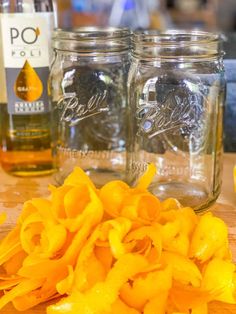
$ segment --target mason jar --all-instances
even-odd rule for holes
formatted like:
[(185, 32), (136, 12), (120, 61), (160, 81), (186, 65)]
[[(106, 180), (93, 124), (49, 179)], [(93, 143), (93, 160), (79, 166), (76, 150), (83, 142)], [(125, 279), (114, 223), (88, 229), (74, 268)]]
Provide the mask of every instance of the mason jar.
[(128, 29), (86, 27), (68, 31), (59, 29), (55, 31), (53, 37), (54, 59), (50, 75), (50, 88), (53, 111), (54, 136), (57, 140), (56, 146), (58, 171), (55, 177), (58, 183), (62, 183), (65, 177), (77, 166), (81, 167), (92, 179), (98, 187), (113, 179), (123, 179), (125, 171), (126, 155), (125, 149), (126, 139), (126, 126), (127, 76), (130, 63), (130, 33)]
[(220, 193), (221, 183), (222, 133), (222, 108), (225, 96), (225, 83), (223, 62), (220, 35), (198, 31), (169, 31), (161, 33), (154, 31), (134, 32), (132, 47), (132, 57), (130, 70), (128, 78), (129, 117), (127, 147), (127, 179), (130, 184), (135, 184), (146, 169), (148, 163), (154, 163), (156, 167), (156, 174), (150, 187), (151, 191), (161, 199), (172, 197), (178, 199), (183, 206), (191, 206), (198, 212), (210, 206), (216, 199)]

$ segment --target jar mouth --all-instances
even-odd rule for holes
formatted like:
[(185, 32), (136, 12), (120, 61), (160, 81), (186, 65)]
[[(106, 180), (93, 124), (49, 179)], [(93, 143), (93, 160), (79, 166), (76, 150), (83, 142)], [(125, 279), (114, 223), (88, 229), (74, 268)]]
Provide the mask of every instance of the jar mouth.
[(190, 31), (184, 30), (169, 30), (162, 32), (155, 30), (146, 30), (142, 31), (135, 31), (133, 35), (133, 42), (142, 42), (146, 43), (151, 42), (162, 45), (171, 45), (175, 44), (177, 45), (186, 43), (190, 44), (203, 44), (211, 42), (217, 42), (221, 39), (220, 34), (216, 33), (212, 33), (203, 31), (194, 30)]
[(67, 29), (56, 29), (54, 30), (52, 38), (55, 39), (65, 39), (84, 40), (98, 39), (113, 38), (117, 38), (130, 36), (130, 32), (128, 28), (102, 27), (86, 26), (88, 27), (83, 27)]
[(170, 60), (173, 59), (173, 61), (185, 59), (192, 58), (193, 61), (202, 58), (210, 58), (215, 57), (222, 55), (221, 44), (222, 39), (221, 34), (195, 30), (187, 31), (189, 30), (170, 30), (162, 32), (155, 30), (148, 30), (146, 31), (136, 31), (133, 33), (132, 44), (133, 55), (141, 55), (144, 57), (159, 57)]
[(86, 27), (82, 27), (69, 29), (58, 29), (54, 30), (52, 37), (52, 47), (61, 50), (77, 51), (83, 53), (96, 53), (108, 51), (112, 52), (119, 51), (128, 50), (130, 45), (130, 41), (131, 33), (128, 28), (102, 27), (97, 27), (90, 26)]

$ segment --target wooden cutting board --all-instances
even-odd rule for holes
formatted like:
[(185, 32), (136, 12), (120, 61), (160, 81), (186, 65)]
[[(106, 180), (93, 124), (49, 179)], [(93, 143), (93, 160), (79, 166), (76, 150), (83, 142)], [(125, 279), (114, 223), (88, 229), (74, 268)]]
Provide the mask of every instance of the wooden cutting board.
[[(15, 222), (18, 215), (22, 207), (23, 202), (33, 197), (46, 196), (48, 193), (47, 189), (48, 183), (53, 183), (53, 177), (48, 177), (33, 179), (25, 179), (12, 177), (5, 174), (0, 168), (0, 213), (4, 211), (8, 213), (8, 218), (7, 222), (4, 226), (0, 226), (0, 238), (2, 238)], [(233, 167), (236, 162), (236, 154), (224, 154), (224, 167), (222, 192), (218, 200), (217, 204), (210, 209), (213, 213), (224, 220), (228, 225), (230, 245), (233, 253), (233, 258), (236, 264), (236, 194), (233, 189)], [(229, 305), (218, 302), (212, 302), (209, 307), (209, 314), (236, 314), (236, 305)], [(0, 313), (5, 314), (15, 314), (19, 313), (28, 314), (46, 314), (46, 304), (37, 306), (33, 309), (23, 312), (17, 312), (11, 305), (7, 305)]]

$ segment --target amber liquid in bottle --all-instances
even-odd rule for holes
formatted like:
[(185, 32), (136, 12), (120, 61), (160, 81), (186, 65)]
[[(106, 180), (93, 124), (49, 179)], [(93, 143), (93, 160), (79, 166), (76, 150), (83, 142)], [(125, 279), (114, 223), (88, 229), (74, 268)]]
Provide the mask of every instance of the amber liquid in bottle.
[[(42, 175), (51, 173), (53, 170), (53, 162), (51, 142), (50, 121), (50, 114), (43, 114), (35, 116), (24, 115), (20, 116), (9, 115), (7, 112), (7, 104), (1, 104), (1, 114), (3, 118), (2, 124), (3, 128), (2, 133), (3, 142), (1, 154), (1, 163), (4, 170), (15, 175), (24, 176)], [(12, 124), (14, 128), (9, 127)]]
[[(1, 101), (0, 105), (2, 146), (1, 153), (1, 164), (3, 169), (9, 173), (19, 176), (28, 176), (45, 175), (53, 172), (54, 168), (51, 125), (51, 118), (50, 109), (44, 110), (38, 110), (37, 107), (41, 105), (40, 98), (43, 94), (44, 100), (49, 98), (44, 96), (47, 91), (47, 78), (45, 74), (38, 76), (37, 72), (31, 64), (33, 59), (31, 53), (35, 53), (36, 57), (41, 53), (32, 45), (33, 49), (27, 51), (31, 57), (30, 61), (22, 59), (22, 66), (12, 84), (12, 92), (19, 101), (19, 106), (23, 105), (27, 102), (28, 109), (33, 103), (34, 109), (33, 115), (29, 111), (25, 114), (19, 109), (20, 114), (9, 112), (8, 105), (8, 100), (6, 96), (6, 102)], [(24, 14), (44, 12), (49, 13), (53, 11), (52, 1), (48, 0), (44, 1), (38, 1), (34, 0), (30, 1), (9, 1), (9, 7), (1, 5), (4, 1), (0, 1), (0, 11), (2, 14), (7, 13)], [(41, 37), (40, 30), (35, 29), (35, 35), (34, 30), (28, 29), (23, 33), (25, 28), (21, 28), (17, 23), (17, 30), (12, 29), (12, 42), (17, 42), (18, 31), (22, 33), (26, 43), (26, 51), (31, 45), (27, 43), (34, 41), (33, 35)], [(44, 101), (44, 106), (48, 106), (48, 103)], [(9, 88), (7, 84), (4, 88)], [(28, 32), (29, 37), (26, 37)], [(25, 108), (22, 107), (24, 112)]]

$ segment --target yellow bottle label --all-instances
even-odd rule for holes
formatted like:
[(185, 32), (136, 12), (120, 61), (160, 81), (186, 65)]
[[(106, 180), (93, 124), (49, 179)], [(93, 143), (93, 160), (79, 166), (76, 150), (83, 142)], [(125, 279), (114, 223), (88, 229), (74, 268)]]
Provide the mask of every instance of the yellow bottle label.
[(54, 18), (53, 13), (22, 13), (0, 14), (0, 32), (4, 70), (0, 68), (0, 72), (3, 72), (0, 76), (5, 76), (6, 88), (6, 100), (1, 100), (0, 94), (0, 102), (8, 103), (8, 113), (21, 115), (42, 113), (50, 110), (49, 106), (47, 84), (49, 72), (50, 55), (49, 44), (51, 36), (51, 32), (54, 26)]

